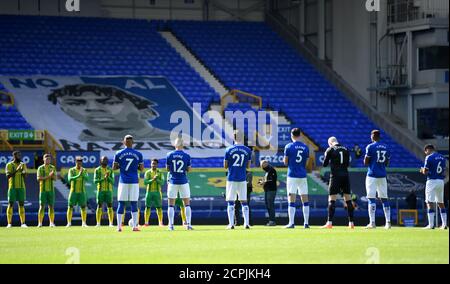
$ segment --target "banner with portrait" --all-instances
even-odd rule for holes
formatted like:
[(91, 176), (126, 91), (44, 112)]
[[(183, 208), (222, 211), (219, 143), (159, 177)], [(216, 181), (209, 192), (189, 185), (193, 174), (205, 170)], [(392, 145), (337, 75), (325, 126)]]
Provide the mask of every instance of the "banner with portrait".
[[(188, 130), (193, 129), (195, 125), (199, 125), (201, 133), (206, 129), (216, 132), (213, 128), (201, 121), (199, 114), (176, 89), (167, 78), (160, 76), (97, 76), (63, 77), (37, 76), (23, 77), (11, 76), (9, 77), (0, 77), (0, 83), (4, 85), (7, 90), (14, 95), (16, 107), (33, 128), (39, 130), (48, 130), (60, 143), (65, 151), (100, 151), (102, 155), (113, 156), (115, 152), (121, 149), (123, 137), (128, 134), (132, 135), (136, 143), (135, 148), (143, 153), (145, 158), (164, 158), (167, 152), (173, 149), (171, 133), (181, 123), (179, 119), (173, 119), (173, 113), (182, 113), (177, 117), (184, 117), (190, 121), (181, 122), (188, 125)], [(187, 152), (193, 157), (201, 158), (223, 156), (225, 146), (213, 144), (203, 140), (187, 148)], [(184, 131), (178, 135), (185, 137), (192, 137), (192, 131)]]

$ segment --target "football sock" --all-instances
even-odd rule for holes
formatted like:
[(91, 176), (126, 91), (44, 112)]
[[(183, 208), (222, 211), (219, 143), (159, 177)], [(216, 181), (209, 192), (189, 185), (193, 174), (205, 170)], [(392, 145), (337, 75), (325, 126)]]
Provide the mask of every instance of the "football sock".
[(169, 227), (172, 227), (174, 224), (174, 219), (175, 211), (174, 206), (170, 205), (169, 204), (168, 211)]
[(328, 210), (328, 222), (331, 223), (332, 223), (335, 213), (336, 206), (336, 202), (335, 200), (331, 200), (329, 201)]
[(289, 203), (288, 211), (289, 221), (289, 225), (294, 225), (295, 223), (295, 218), (296, 210), (295, 203)]
[(441, 216), (442, 226), (445, 227), (447, 227), (447, 213), (445, 208), (443, 208), (440, 210)]
[(388, 201), (387, 201), (383, 203), (383, 208), (385, 216), (386, 222), (391, 222), (391, 210), (390, 205)]
[(246, 202), (241, 202), (242, 206), (243, 215), (244, 221), (244, 226), (249, 226), (249, 207)]
[(309, 224), (309, 217), (310, 211), (309, 202), (304, 202), (303, 205), (304, 224), (307, 225)]
[(185, 208), (186, 221), (187, 225), (191, 225), (192, 210), (191, 209), (190, 205), (186, 205)]
[(428, 216), (429, 226), (432, 228), (434, 228), (435, 214), (435, 213), (434, 209), (428, 209)]
[(234, 210), (235, 210), (234, 206), (234, 202), (228, 202), (228, 206), (227, 209), (229, 224), (230, 226), (234, 226), (235, 225), (234, 222), (234, 214), (235, 216)]
[(348, 214), (349, 222), (354, 222), (354, 209), (352, 201), (346, 201), (347, 209)]
[(369, 199), (369, 203), (368, 208), (369, 214), (370, 224), (374, 225), (375, 224), (376, 216), (375, 218), (376, 210), (376, 200), (374, 199)]

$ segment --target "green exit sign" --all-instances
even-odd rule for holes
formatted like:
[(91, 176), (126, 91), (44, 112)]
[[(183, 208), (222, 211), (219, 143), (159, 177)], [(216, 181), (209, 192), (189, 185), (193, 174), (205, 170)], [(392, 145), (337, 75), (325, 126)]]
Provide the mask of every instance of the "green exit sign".
[(8, 133), (8, 140), (17, 140), (21, 141), (28, 140), (34, 141), (35, 139), (35, 131), (33, 130), (9, 130)]

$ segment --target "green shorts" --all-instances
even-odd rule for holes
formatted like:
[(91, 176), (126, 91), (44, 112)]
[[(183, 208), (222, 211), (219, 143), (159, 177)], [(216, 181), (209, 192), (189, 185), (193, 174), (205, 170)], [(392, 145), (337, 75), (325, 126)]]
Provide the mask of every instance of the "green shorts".
[(100, 204), (112, 204), (113, 202), (113, 193), (110, 191), (98, 191), (97, 194), (97, 203)]
[(8, 201), (9, 203), (20, 202), (25, 202), (26, 197), (26, 193), (25, 189), (21, 188), (18, 189), (12, 188), (8, 190)]
[(146, 196), (146, 202), (145, 204), (147, 208), (153, 207), (154, 208), (162, 208), (162, 196), (161, 192), (151, 192), (147, 191)]
[(45, 205), (54, 206), (55, 202), (55, 192), (53, 191), (41, 191), (39, 195), (39, 204), (41, 205)]
[(68, 204), (71, 208), (72, 207), (77, 205), (81, 207), (86, 207), (87, 203), (87, 197), (85, 192), (80, 193), (72, 192), (69, 195), (69, 200)]
[(183, 200), (179, 197), (177, 197), (177, 199), (175, 201), (175, 206), (177, 206), (181, 208), (184, 208), (184, 204)]

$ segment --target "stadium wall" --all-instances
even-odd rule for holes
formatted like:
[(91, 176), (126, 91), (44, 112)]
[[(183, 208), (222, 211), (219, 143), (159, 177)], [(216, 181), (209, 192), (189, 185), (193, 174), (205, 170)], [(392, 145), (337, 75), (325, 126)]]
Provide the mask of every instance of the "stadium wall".
[(125, 18), (153, 19), (158, 20), (234, 20), (259, 21), (264, 21), (264, 0), (171, 0), (156, 0), (152, 1), (146, 0), (101, 0), (102, 8), (107, 12), (110, 17)]
[(2, 0), (0, 3), (0, 14), (27, 15), (35, 15), (58, 16), (75, 16), (98, 17), (106, 15), (102, 11), (100, 0), (80, 0), (80, 12), (69, 12), (65, 10), (66, 0)]

